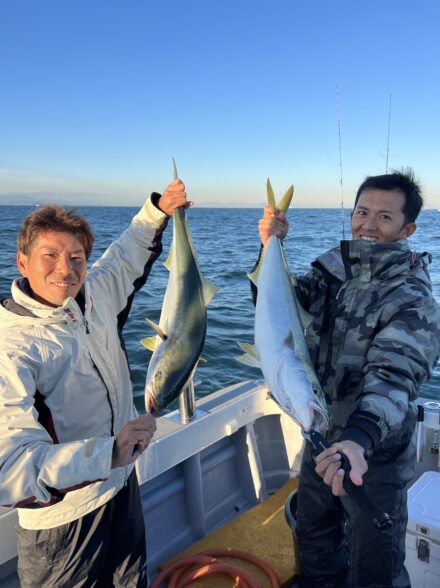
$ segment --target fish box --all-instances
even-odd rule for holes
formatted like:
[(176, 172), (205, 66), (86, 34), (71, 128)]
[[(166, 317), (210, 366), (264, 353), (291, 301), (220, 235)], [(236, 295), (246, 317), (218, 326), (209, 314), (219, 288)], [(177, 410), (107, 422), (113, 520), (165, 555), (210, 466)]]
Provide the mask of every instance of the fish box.
[(406, 537), (406, 556), (405, 565), (410, 576), (412, 588), (440, 588), (440, 472), (429, 471), (424, 473), (408, 490), (408, 523)]

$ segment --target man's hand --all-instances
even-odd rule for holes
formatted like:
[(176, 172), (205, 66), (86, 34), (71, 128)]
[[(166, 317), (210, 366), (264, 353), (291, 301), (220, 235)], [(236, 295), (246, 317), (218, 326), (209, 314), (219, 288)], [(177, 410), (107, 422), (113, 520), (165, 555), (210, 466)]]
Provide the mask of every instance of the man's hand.
[(345, 496), (346, 493), (343, 487), (343, 480), (345, 473), (341, 466), (342, 464), (340, 454), (341, 452), (347, 457), (351, 467), (349, 475), (354, 485), (361, 486), (363, 482), (362, 477), (368, 469), (367, 463), (364, 458), (364, 448), (354, 441), (346, 440), (335, 444), (318, 455), (315, 459), (317, 465), (315, 469), (316, 473), (323, 478), (324, 482), (332, 488), (332, 493), (336, 496)]
[(174, 209), (183, 206), (186, 208), (190, 207), (194, 203), (187, 201), (187, 195), (185, 190), (185, 186), (181, 180), (177, 179), (172, 182), (165, 190), (158, 203), (159, 208), (167, 215), (172, 216)]
[(134, 462), (137, 458), (146, 448), (149, 444), (156, 430), (156, 419), (148, 413), (127, 423), (115, 440), (113, 448), (112, 464), (111, 469), (128, 465)]
[(275, 235), (282, 240), (284, 239), (288, 231), (288, 222), (284, 213), (272, 207), (265, 207), (263, 217), (259, 222), (259, 234), (264, 247), (265, 247), (270, 236)]

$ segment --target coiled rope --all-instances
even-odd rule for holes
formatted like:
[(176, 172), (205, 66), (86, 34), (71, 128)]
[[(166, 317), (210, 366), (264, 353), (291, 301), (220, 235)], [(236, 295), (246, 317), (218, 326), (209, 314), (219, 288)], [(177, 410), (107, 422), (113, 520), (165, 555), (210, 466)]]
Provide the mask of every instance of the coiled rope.
[(219, 549), (206, 551), (180, 560), (164, 569), (152, 583), (150, 588), (159, 588), (163, 582), (167, 582), (168, 588), (184, 588), (192, 582), (213, 574), (224, 574), (232, 578), (235, 582), (235, 586), (242, 588), (261, 588), (260, 584), (247, 572), (238, 566), (222, 561), (218, 558), (224, 557), (242, 560), (250, 562), (265, 573), (271, 583), (271, 588), (280, 588), (280, 581), (276, 573), (270, 565), (258, 556), (242, 551), (230, 549)]

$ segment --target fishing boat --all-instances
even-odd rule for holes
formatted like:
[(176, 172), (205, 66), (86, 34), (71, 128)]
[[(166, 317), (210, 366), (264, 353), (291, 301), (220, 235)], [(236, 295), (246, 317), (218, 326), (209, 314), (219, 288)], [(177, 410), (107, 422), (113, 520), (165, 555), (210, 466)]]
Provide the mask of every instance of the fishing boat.
[[(204, 551), (232, 548), (253, 553), (271, 565), (280, 578), (281, 586), (294, 586), (297, 567), (290, 506), (295, 492), (304, 442), (298, 427), (288, 415), (284, 414), (270, 396), (263, 380), (241, 382), (197, 400), (192, 419), (183, 414), (182, 408), (158, 418), (158, 428), (154, 440), (138, 461), (137, 466), (147, 533), (148, 568), (152, 581), (166, 565), (180, 558)], [(426, 472), (439, 472), (440, 404), (421, 397), (419, 402), (428, 418), (418, 424), (418, 458), (414, 483)], [(16, 512), (12, 509), (0, 509), (0, 585), (4, 588), (14, 588), (19, 585), (16, 573)], [(418, 560), (438, 583), (440, 577), (434, 568), (440, 561), (434, 556), (440, 542), (427, 534), (423, 550), (419, 549), (420, 540), (407, 532), (407, 548), (417, 558), (418, 551), (429, 550), (429, 541), (434, 542), (428, 561)], [(209, 587), (233, 585), (223, 576), (218, 576), (220, 584), (213, 576), (199, 581), (201, 586)], [(255, 569), (261, 586), (271, 586), (269, 579), (261, 570)], [(414, 588), (438, 585), (417, 583), (413, 581)], [(248, 570), (254, 564), (244, 563)]]

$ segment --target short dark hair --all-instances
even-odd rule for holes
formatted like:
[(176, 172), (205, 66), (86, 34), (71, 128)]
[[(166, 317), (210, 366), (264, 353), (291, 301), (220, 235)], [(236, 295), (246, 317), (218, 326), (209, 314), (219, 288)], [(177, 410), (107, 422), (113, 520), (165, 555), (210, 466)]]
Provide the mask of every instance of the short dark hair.
[(82, 244), (87, 260), (91, 253), (94, 240), (94, 236), (90, 226), (86, 220), (76, 213), (74, 209), (70, 209), (57, 205), (47, 205), (29, 214), (23, 221), (17, 240), (18, 250), (24, 254), (29, 255), (32, 245), (39, 235), (49, 231), (70, 233)]
[(415, 180), (413, 170), (409, 168), (401, 171), (392, 170), (392, 173), (381, 175), (367, 177), (358, 189), (354, 205), (355, 208), (362, 191), (369, 188), (375, 188), (389, 191), (396, 190), (400, 191), (405, 197), (405, 203), (402, 211), (404, 215), (406, 223), (414, 223), (423, 205), (423, 198), (421, 194), (421, 188), (419, 183)]

